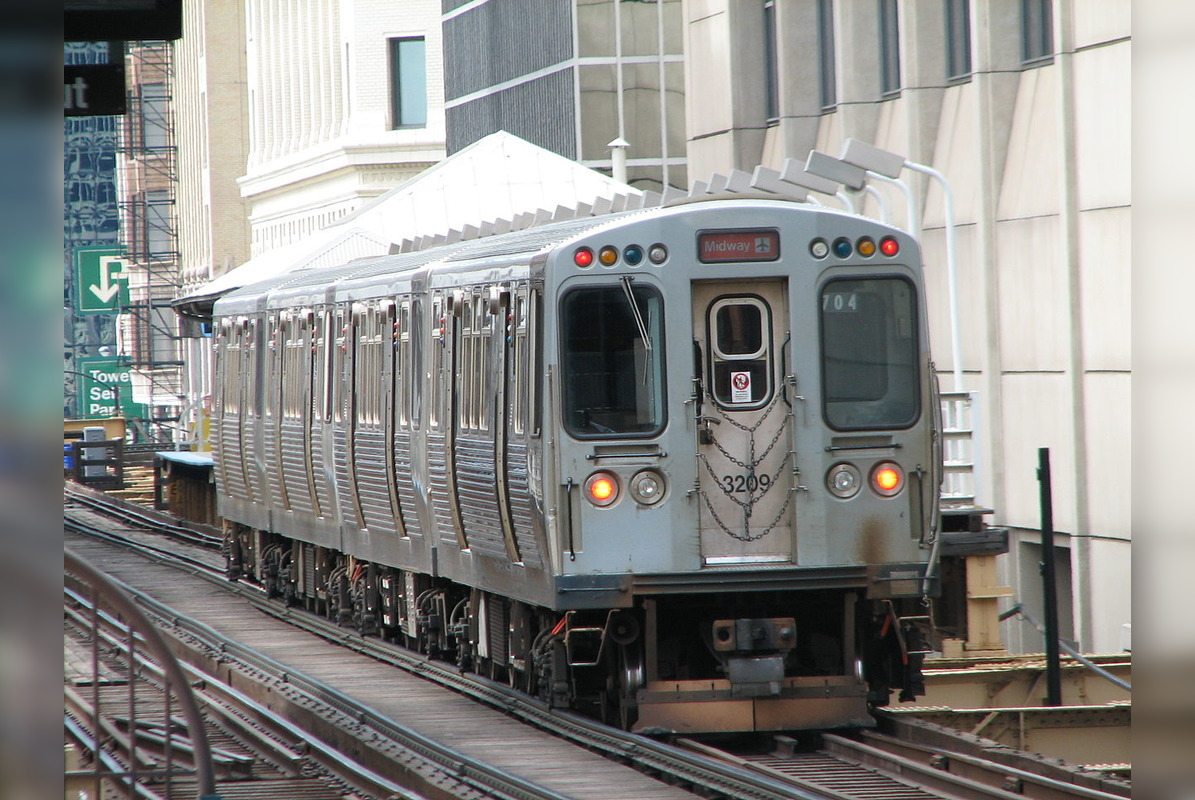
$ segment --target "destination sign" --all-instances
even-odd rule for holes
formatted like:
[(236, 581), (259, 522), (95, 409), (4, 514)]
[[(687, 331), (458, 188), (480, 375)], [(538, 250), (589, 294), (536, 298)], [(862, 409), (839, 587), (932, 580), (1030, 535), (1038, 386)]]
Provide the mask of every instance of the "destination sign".
[(698, 233), (698, 259), (703, 263), (748, 262), (769, 261), (777, 260), (780, 255), (779, 233), (774, 229), (742, 229), (740, 230), (708, 231)]

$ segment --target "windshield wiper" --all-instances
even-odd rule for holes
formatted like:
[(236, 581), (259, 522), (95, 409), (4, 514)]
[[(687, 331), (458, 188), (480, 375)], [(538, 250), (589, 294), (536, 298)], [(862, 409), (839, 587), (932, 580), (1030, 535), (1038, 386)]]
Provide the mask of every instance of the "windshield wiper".
[(644, 321), (633, 295), (631, 287), (632, 276), (622, 276), (620, 280), (623, 290), (631, 309), (642, 340), (646, 351), (652, 351), (652, 343), (650, 338)]

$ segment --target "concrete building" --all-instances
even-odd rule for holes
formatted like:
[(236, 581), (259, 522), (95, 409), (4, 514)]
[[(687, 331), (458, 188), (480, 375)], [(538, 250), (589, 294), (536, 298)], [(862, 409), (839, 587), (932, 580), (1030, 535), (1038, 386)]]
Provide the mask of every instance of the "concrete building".
[(443, 158), (444, 140), (439, 4), (434, 0), (409, 0), (400, 4), (378, 0), (316, 0), (298, 4), (285, 0), (245, 0), (249, 149), (239, 185), (250, 206), (251, 256), (294, 242), (337, 220)]
[[(686, 0), (684, 7), (689, 171), (693, 178), (805, 158), (812, 148), (836, 156), (850, 137), (939, 170), (952, 191), (956, 230), (960, 353), (952, 352), (948, 306), (944, 194), (937, 184), (908, 169), (900, 177), (914, 188), (929, 283), (931, 340), (944, 388), (951, 389), (956, 365), (965, 391), (972, 393), (978, 444), (977, 502), (995, 510), (990, 521), (1012, 528), (1011, 552), (1000, 559), (1000, 579), (1029, 612), (1041, 619), (1038, 448), (1050, 447), (1062, 635), (1089, 652), (1120, 651), (1130, 615), (1130, 171), (1130, 3), (1126, 0), (936, 0), (859, 2), (855, 0)], [(1041, 635), (1015, 618), (1005, 624), (1005, 642), (1014, 651), (1041, 651)], [(909, 225), (903, 197), (889, 186), (877, 183), (898, 226)], [(862, 207), (872, 217), (883, 213), (872, 199)]]
[[(650, 2), (622, 0), (445, 0), (443, 18), (444, 54), (444, 99), (449, 154), (501, 129), (593, 169), (614, 170), (614, 158), (625, 159), (626, 182), (640, 190), (661, 192), (665, 186), (687, 186), (684, 128), (684, 70), (682, 4), (677, 0)], [(621, 139), (625, 146), (621, 156), (612, 155), (611, 144)]]
[[(187, 292), (249, 259), (249, 204), (241, 195), (237, 180), (244, 172), (249, 148), (245, 36), (245, 3), (241, 0), (184, 4), (183, 38), (174, 43), (174, 114), (178, 156), (177, 237), (179, 256), (179, 295)], [(207, 441), (207, 411), (204, 398), (210, 396), (212, 379), (208, 332), (184, 320), (180, 321), (181, 355), (184, 365), (182, 391), (185, 402), (180, 412), (183, 439), (203, 443)]]

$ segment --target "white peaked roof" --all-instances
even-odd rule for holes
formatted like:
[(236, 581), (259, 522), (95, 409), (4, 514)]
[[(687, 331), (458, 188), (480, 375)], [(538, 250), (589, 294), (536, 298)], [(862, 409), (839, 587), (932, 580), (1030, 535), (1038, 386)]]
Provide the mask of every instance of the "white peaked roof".
[(604, 200), (607, 206), (616, 198), (642, 195), (640, 191), (502, 130), (482, 139), (373, 200), (346, 217), (296, 242), (259, 255), (175, 301), (174, 305), (184, 311), (209, 304), (227, 291), (290, 272), (344, 263), (355, 258), (385, 254), (420, 239), (456, 235), (467, 227), (495, 229), (494, 222), (512, 220), (518, 215), (549, 216), (562, 207), (570, 209)]

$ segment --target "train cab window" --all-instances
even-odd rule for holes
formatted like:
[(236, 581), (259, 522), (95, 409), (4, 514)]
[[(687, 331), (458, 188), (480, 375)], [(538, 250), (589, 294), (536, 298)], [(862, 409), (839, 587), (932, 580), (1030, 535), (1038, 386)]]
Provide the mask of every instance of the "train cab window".
[(648, 286), (633, 286), (628, 282), (614, 286), (576, 288), (564, 296), (561, 307), (562, 326), (563, 422), (568, 431), (577, 438), (650, 436), (659, 432), (665, 423), (665, 393), (663, 369), (663, 301), (658, 291)]
[(830, 426), (839, 430), (858, 430), (908, 427), (915, 422), (919, 412), (918, 351), (917, 317), (914, 287), (902, 277), (831, 280), (823, 287), (820, 302), (822, 371), (825, 418)]
[(750, 296), (719, 298), (709, 308), (708, 330), (710, 338), (711, 390), (714, 398), (720, 406), (736, 410), (754, 409), (765, 405), (772, 397), (771, 339), (772, 335), (769, 308), (761, 298)]

